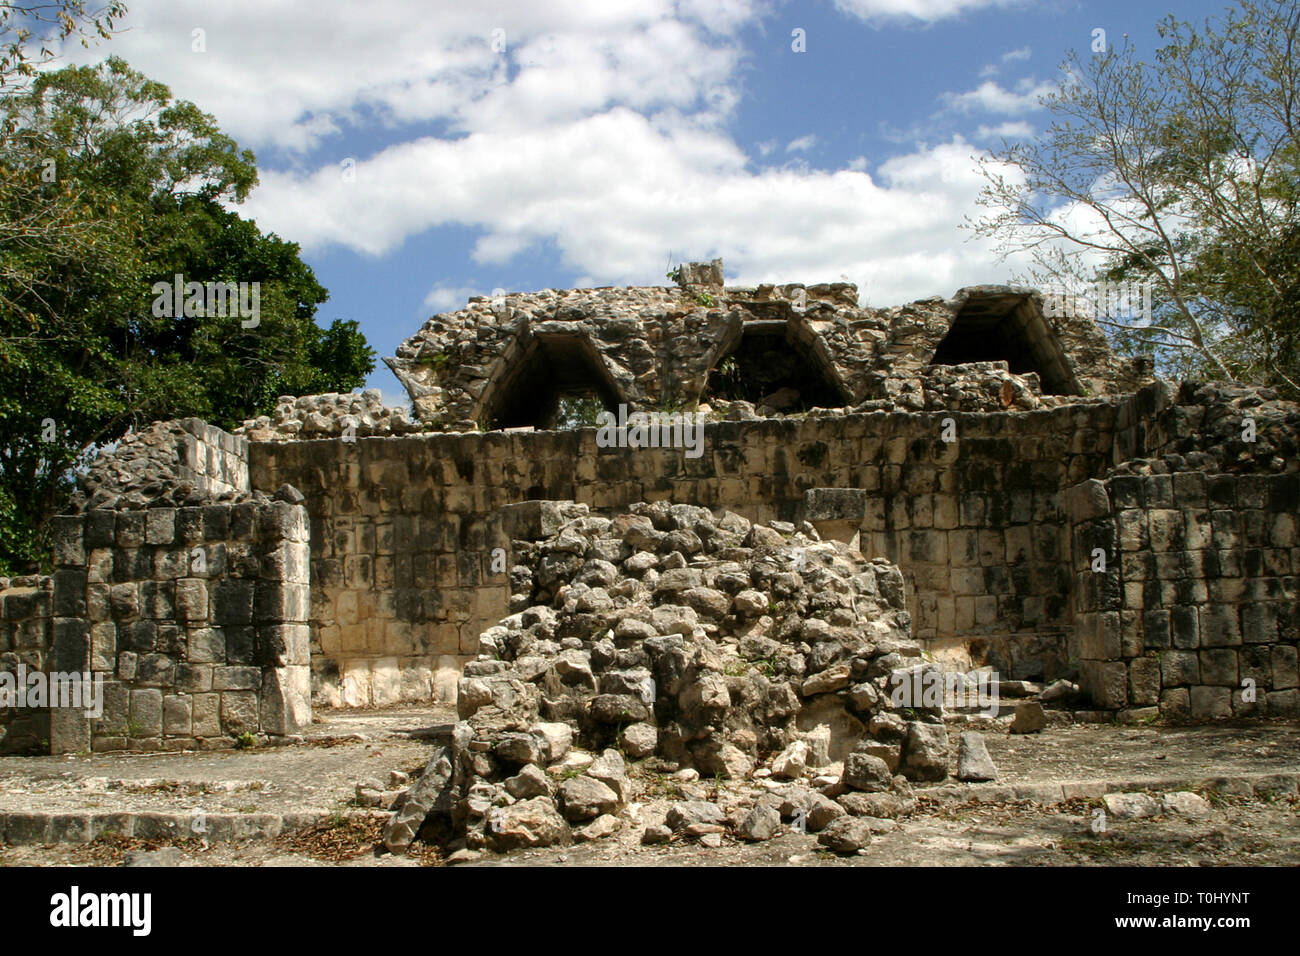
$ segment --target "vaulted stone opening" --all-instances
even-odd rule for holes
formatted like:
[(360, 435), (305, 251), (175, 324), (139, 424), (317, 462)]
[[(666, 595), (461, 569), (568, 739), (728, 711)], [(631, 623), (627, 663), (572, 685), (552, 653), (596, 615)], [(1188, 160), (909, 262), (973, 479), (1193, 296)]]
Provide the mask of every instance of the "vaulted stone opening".
[(623, 400), (591, 343), (584, 337), (568, 334), (534, 334), (519, 358), (485, 397), (485, 412), (481, 420), (485, 428), (494, 429), (532, 426), (539, 429), (594, 424), (594, 414), (602, 408), (614, 412)]
[(1005, 361), (1013, 374), (1037, 373), (1044, 394), (1077, 395), (1082, 391), (1066, 360), (1058, 339), (1030, 298), (1020, 294), (1000, 295), (971, 297), (960, 309), (947, 334), (936, 349), (930, 365), (958, 365), (980, 362)]
[(734, 346), (723, 350), (722, 357), (710, 372), (702, 400), (707, 402), (711, 398), (732, 401), (742, 400), (780, 412), (798, 412), (815, 407), (836, 408), (848, 403), (848, 396), (825, 358), (817, 354), (814, 345), (806, 340), (814, 337), (798, 334), (803, 327), (789, 321), (746, 322)]

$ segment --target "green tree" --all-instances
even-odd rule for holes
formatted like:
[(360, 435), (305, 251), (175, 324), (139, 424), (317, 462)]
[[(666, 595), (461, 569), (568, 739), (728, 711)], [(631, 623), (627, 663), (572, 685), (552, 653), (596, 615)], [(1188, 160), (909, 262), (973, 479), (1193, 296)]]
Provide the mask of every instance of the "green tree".
[(1300, 120), (1300, 78), (1295, 51), (1300, 43), (1300, 9), (1283, 0), (1245, 0), (1219, 18), (1197, 26), (1168, 17), (1157, 26), (1161, 42), (1153, 62), (1142, 61), (1132, 43), (1067, 57), (1061, 87), (1043, 99), (1051, 122), (1037, 139), (1009, 144), (982, 163), (987, 183), (981, 198), (988, 215), (970, 224), (976, 234), (1000, 240), (1004, 252), (1029, 253), (1032, 282), (1066, 289), (1098, 281), (1146, 284), (1152, 308), (1100, 316), (1120, 349), (1153, 353), (1166, 373), (1268, 384), (1300, 397), (1300, 361), (1295, 348), (1300, 330)]
[[(271, 410), (278, 395), (350, 390), (362, 384), (376, 359), (354, 321), (335, 320), (328, 329), (315, 324), (315, 314), (328, 295), (300, 256), (298, 245), (262, 231), (232, 210), (258, 181), (254, 156), (220, 131), (212, 117), (131, 69), (118, 58), (97, 65), (40, 73), (23, 93), (5, 97), (3, 119), (13, 134), (0, 141), (0, 505), (0, 568), (29, 568), (42, 554), (41, 526), (65, 504), (73, 473), (99, 448), (133, 428), (158, 419), (198, 416), (228, 428)], [(258, 293), (256, 317), (162, 301), (155, 286), (171, 288), (177, 275), (185, 282), (233, 284)]]

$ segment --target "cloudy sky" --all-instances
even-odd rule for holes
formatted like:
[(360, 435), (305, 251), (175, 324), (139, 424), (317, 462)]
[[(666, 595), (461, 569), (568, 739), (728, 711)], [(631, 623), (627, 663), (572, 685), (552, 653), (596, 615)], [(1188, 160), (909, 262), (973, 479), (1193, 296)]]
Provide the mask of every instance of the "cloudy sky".
[[(557, 287), (663, 283), (669, 262), (724, 257), (728, 282), (852, 280), (867, 304), (888, 305), (1015, 276), (1021, 269), (959, 229), (981, 186), (972, 157), (1010, 137), (1032, 136), (1044, 119), (1036, 98), (1059, 80), (1058, 64), (1069, 49), (1088, 51), (1098, 28), (1149, 50), (1168, 3), (1143, 0), (397, 0), (130, 0), (125, 32), (72, 61), (85, 62), (113, 53), (216, 116), (222, 128), (257, 155), (261, 182), (240, 213), (298, 244), (331, 295), (318, 319), (355, 318), (380, 354), (388, 355), (432, 313), (461, 307), (469, 294)], [(1216, 13), (1222, 2), (1179, 0), (1177, 13), (1186, 19)], [(382, 364), (369, 381), (393, 402), (405, 395)]]

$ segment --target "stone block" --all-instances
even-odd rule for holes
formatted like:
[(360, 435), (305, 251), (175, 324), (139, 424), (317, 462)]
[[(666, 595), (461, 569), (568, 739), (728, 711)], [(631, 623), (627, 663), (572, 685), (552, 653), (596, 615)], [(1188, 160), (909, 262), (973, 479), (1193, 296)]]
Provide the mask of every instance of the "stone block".
[(233, 690), (220, 693), (220, 711), (221, 733), (231, 736), (238, 736), (244, 733), (256, 733), (259, 728), (259, 702), (257, 693), (249, 690)]
[(145, 513), (145, 526), (144, 543), (151, 545), (171, 545), (176, 539), (176, 508), (149, 508)]
[(1271, 648), (1271, 686), (1276, 690), (1282, 690), (1300, 687), (1300, 681), (1297, 674), (1297, 647), (1285, 645), (1278, 645)]
[(1189, 688), (1191, 715), (1194, 719), (1224, 718), (1232, 716), (1232, 693), (1230, 688), (1198, 685)]
[(1162, 718), (1169, 720), (1185, 720), (1191, 717), (1190, 695), (1186, 687), (1162, 690), (1159, 707)]
[(1079, 664), (1080, 676), (1080, 689), (1099, 707), (1105, 709), (1119, 709), (1127, 704), (1128, 688), (1128, 667), (1121, 661), (1107, 661), (1084, 660)]
[(1139, 657), (1129, 662), (1129, 697), (1132, 704), (1142, 706), (1158, 704), (1161, 688), (1161, 674), (1160, 661), (1153, 657)]
[(213, 670), (213, 691), (233, 691), (254, 690), (260, 687), (262, 675), (261, 669), (253, 666), (216, 666)]
[(1200, 608), (1200, 647), (1225, 647), (1239, 645), (1243, 642), (1239, 627), (1236, 605), (1213, 604)]
[(260, 718), (263, 732), (280, 735), (297, 733), (309, 727), (312, 719), (311, 698), (311, 679), (309, 666), (290, 666), (278, 668), (269, 668), (264, 671), (260, 699)]
[(191, 704), (189, 695), (168, 695), (163, 698), (163, 732), (165, 736), (182, 737), (191, 736), (192, 728)]
[(253, 614), (254, 582), (245, 580), (232, 579), (213, 583), (211, 587), (212, 609), (212, 620), (215, 625), (246, 625), (252, 622)]
[(162, 690), (150, 688), (130, 690), (130, 697), (127, 734), (130, 738), (138, 739), (159, 737), (162, 735), (163, 701)]
[(1241, 606), (1241, 630), (1239, 643), (1243, 641), (1248, 644), (1266, 644), (1275, 643), (1278, 639), (1278, 622), (1276, 608), (1270, 603), (1255, 603)]
[(1224, 648), (1218, 649), (1203, 649), (1199, 652), (1200, 682), (1206, 685), (1233, 687), (1238, 685), (1238, 656), (1235, 650)]
[(1170, 619), (1172, 643), (1175, 648), (1186, 650), (1199, 648), (1201, 636), (1198, 608), (1191, 605), (1178, 605), (1170, 609)]
[(227, 659), (225, 635), (221, 628), (205, 628), (190, 629), (187, 636), (187, 660), (192, 663), (224, 663)]
[(222, 736), (222, 730), (220, 710), (221, 695), (216, 693), (204, 693), (191, 696), (192, 724), (192, 733), (197, 737), (211, 738)]
[(1161, 683), (1166, 688), (1196, 684), (1200, 683), (1200, 663), (1196, 653), (1191, 651), (1171, 650), (1160, 655)]
[(209, 608), (207, 582), (197, 578), (184, 578), (176, 582), (174, 596), (176, 616), (179, 620), (191, 622), (205, 622), (208, 618)]

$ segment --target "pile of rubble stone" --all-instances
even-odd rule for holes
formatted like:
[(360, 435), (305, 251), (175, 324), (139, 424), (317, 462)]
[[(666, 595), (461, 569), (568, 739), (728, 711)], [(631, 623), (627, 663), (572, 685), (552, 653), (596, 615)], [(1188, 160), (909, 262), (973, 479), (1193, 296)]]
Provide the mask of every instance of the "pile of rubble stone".
[(420, 421), (410, 419), (404, 406), (387, 407), (383, 405), (381, 392), (377, 389), (368, 389), (360, 393), (341, 394), (335, 393), (297, 397), (281, 395), (272, 414), (246, 421), (234, 431), (254, 441), (288, 441), (349, 436), (362, 437), (409, 434), (423, 431), (425, 427)]
[(440, 748), (398, 804), (385, 839), (390, 849), (400, 849), (418, 837), (501, 851), (597, 838), (619, 829), (648, 773), (676, 780), (791, 780), (728, 813), (694, 792), (643, 833), (646, 843), (678, 836), (703, 839), (728, 831), (747, 840), (771, 837), (783, 819), (815, 833), (844, 818), (822, 842), (839, 850), (857, 849), (869, 839), (871, 818), (893, 817), (912, 805), (908, 780), (939, 780), (947, 776), (951, 750), (939, 710), (895, 708), (890, 690), (928, 664), (909, 635), (903, 580), (897, 568), (831, 541), (821, 541), (812, 525), (755, 524), (736, 514), (661, 502), (635, 505), (614, 518), (594, 516), (582, 505), (564, 504), (559, 528), (540, 541), (514, 541), (511, 615), (481, 634), (479, 658), (467, 665), (458, 689), (458, 721), (450, 745)]
[(1274, 389), (1228, 382), (1182, 382), (1175, 393), (1165, 382), (1148, 388), (1154, 401), (1164, 406), (1155, 415), (1156, 433), (1152, 458), (1129, 460), (1117, 466), (1115, 474), (1163, 474), (1190, 471), (1215, 473), (1286, 472), (1300, 470), (1300, 405), (1282, 399)]

